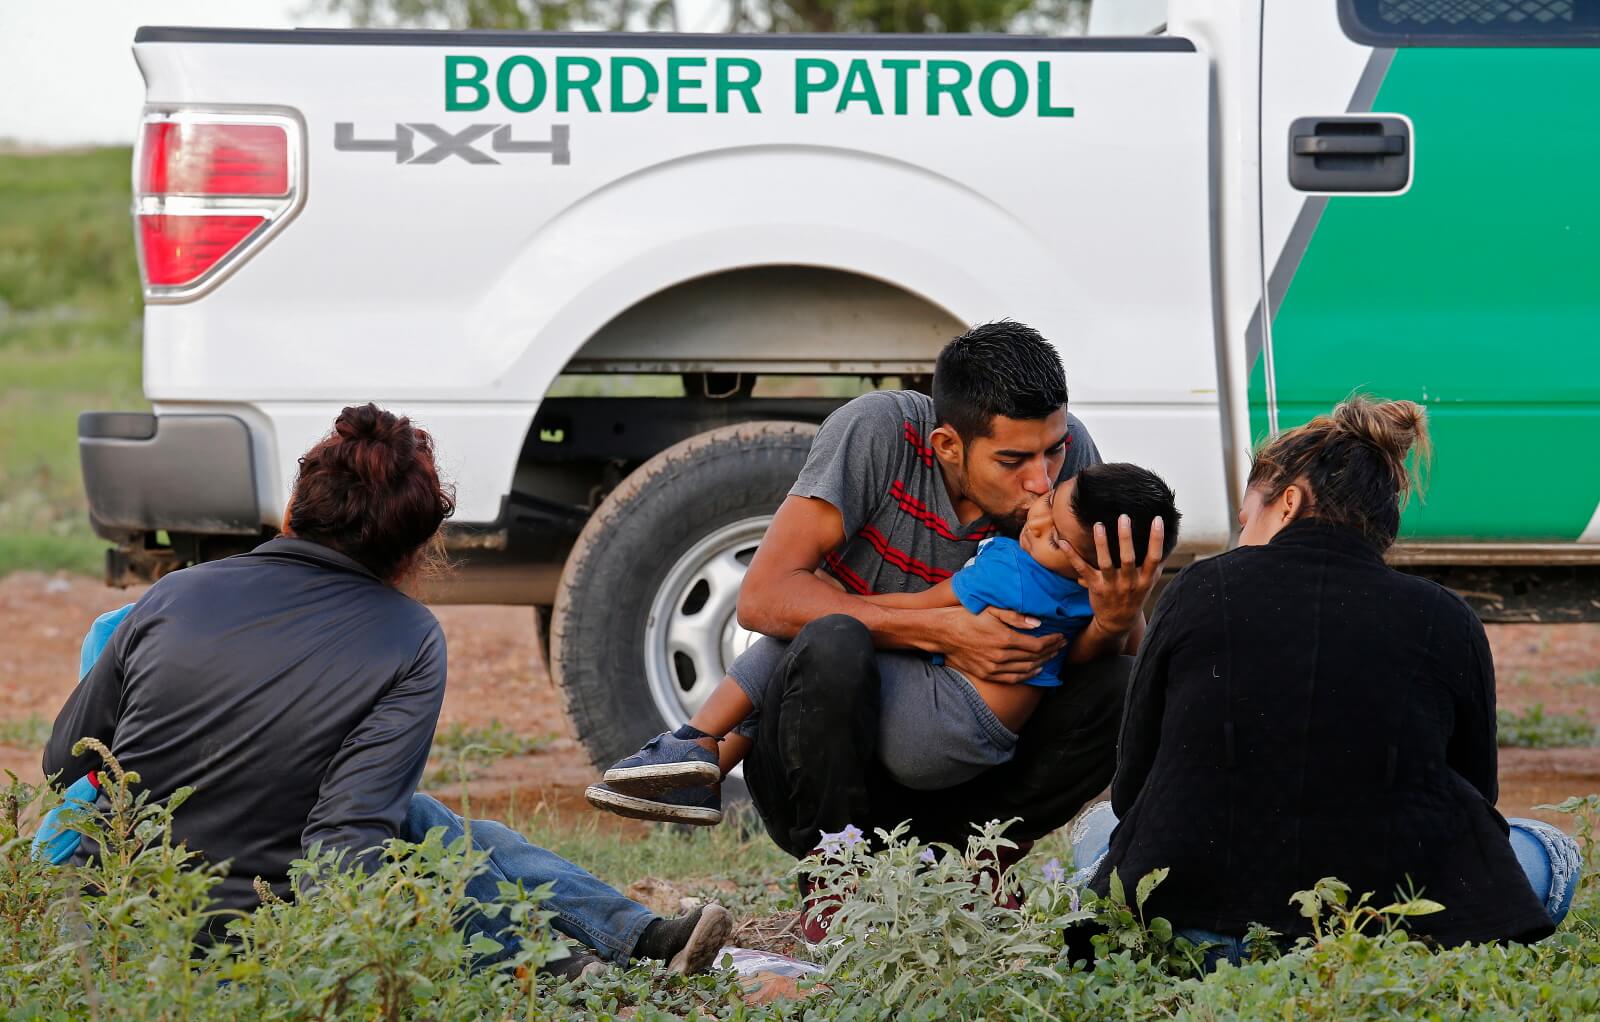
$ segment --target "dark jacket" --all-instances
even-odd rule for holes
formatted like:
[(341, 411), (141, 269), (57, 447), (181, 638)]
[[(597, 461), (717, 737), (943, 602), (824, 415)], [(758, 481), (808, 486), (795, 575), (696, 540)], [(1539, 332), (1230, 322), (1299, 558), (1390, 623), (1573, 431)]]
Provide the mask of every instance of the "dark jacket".
[(316, 842), (353, 851), (371, 848), (398, 833), (427, 758), (446, 682), (446, 642), (433, 614), (340, 553), (299, 539), (274, 539), (245, 554), (181, 570), (159, 580), (138, 602), (58, 715), (42, 762), (65, 785), (101, 763), (93, 753), (74, 759), (69, 750), (81, 736), (99, 737), (157, 799), (184, 785), (196, 790), (174, 815), (174, 837), (213, 862), (232, 860), (229, 874), (214, 892), (222, 908), (251, 909), (260, 903), (250, 884), (258, 874), (286, 897), (288, 864)]
[(1433, 582), (1396, 572), (1356, 531), (1310, 521), (1294, 522), (1265, 546), (1241, 548), (1185, 568), (1160, 599), (1136, 665), (1123, 721), (1111, 801), (1120, 821), (1092, 887), (1104, 893), (1114, 867), (1131, 893), (1135, 880), (1157, 867), (1171, 868), (1147, 910), (1181, 926), (1240, 936), (1255, 921), (1292, 936), (1309, 930), (1288, 897), (1334, 876), (1383, 905), (1410, 883), (1446, 911), (1411, 919), (1411, 930), (1447, 944), (1498, 939), (1537, 939), (1554, 928), (1510, 851), (1507, 824), (1498, 812), (1494, 669), (1483, 627), (1462, 599)]

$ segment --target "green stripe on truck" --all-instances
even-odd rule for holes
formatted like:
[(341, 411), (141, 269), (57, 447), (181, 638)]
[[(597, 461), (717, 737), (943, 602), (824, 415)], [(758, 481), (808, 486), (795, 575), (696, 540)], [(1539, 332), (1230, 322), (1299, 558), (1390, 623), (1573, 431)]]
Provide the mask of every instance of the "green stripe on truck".
[[(1415, 540), (1570, 541), (1582, 534), (1600, 503), (1600, 210), (1600, 126), (1593, 107), (1600, 90), (1600, 49), (1399, 49), (1371, 110), (1408, 115), (1415, 124), (1415, 167), (1411, 191), (1399, 197), (1332, 197), (1272, 325), (1280, 426), (1290, 428), (1325, 410), (1355, 389), (1422, 402), (1428, 406), (1437, 451), (1426, 500), (1413, 503), (1404, 519), (1404, 536)], [(1250, 376), (1251, 427), (1257, 438), (1265, 433), (1265, 385), (1259, 358)]]

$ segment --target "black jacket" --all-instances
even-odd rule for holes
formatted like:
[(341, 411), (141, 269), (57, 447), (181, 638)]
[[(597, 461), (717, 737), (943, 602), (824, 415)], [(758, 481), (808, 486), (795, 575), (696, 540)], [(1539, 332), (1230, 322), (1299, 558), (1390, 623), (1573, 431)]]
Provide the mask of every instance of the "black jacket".
[(69, 750), (81, 736), (99, 737), (157, 799), (190, 785), (196, 792), (174, 815), (174, 837), (213, 862), (232, 860), (229, 874), (214, 892), (222, 908), (253, 909), (260, 901), (250, 885), (258, 874), (286, 898), (288, 865), (314, 842), (355, 851), (372, 848), (399, 831), (427, 758), (446, 682), (446, 642), (433, 614), (340, 553), (300, 539), (274, 539), (245, 554), (181, 570), (162, 578), (140, 599), (57, 717), (42, 763), (47, 776), (61, 772), (64, 785), (101, 764), (93, 753), (74, 759)]
[(1512, 855), (1506, 823), (1498, 812), (1494, 669), (1483, 627), (1462, 599), (1432, 582), (1397, 572), (1357, 532), (1312, 521), (1292, 523), (1267, 545), (1241, 548), (1187, 567), (1163, 594), (1140, 652), (1126, 705), (1111, 796), (1120, 821), (1092, 887), (1104, 893), (1114, 867), (1131, 893), (1135, 880), (1156, 868), (1171, 867), (1147, 909), (1179, 926), (1241, 936), (1253, 921), (1294, 936), (1309, 926), (1287, 899), (1324, 877), (1337, 877), (1382, 905), (1409, 881), (1446, 911), (1411, 919), (1411, 930), (1448, 944), (1496, 939), (1535, 939), (1551, 932), (1552, 923)]

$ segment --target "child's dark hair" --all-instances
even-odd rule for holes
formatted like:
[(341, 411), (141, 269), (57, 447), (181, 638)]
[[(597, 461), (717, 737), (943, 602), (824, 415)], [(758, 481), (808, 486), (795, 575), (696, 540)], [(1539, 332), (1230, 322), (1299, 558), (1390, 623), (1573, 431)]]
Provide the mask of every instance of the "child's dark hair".
[(394, 583), (409, 575), (425, 557), (444, 519), (454, 513), (453, 497), (437, 475), (432, 438), (408, 420), (370, 404), (343, 408), (330, 433), (299, 459), (299, 471), (285, 523), (288, 534), (343, 552), (386, 582)]
[(1066, 405), (1068, 397), (1064, 373), (1058, 351), (1035, 330), (1010, 319), (976, 326), (947, 344), (938, 357), (931, 389), (937, 423), (950, 425), (964, 441), (990, 435), (995, 416), (1017, 419), (1044, 419)]
[(1117, 534), (1117, 521), (1123, 513), (1130, 517), (1136, 563), (1142, 564), (1147, 556), (1151, 528), (1156, 517), (1162, 519), (1164, 527), (1162, 560), (1169, 556), (1177, 543), (1181, 514), (1176, 508), (1174, 492), (1160, 477), (1150, 470), (1129, 463), (1109, 463), (1085, 467), (1076, 474), (1070, 509), (1082, 526), (1091, 532), (1096, 522), (1105, 525), (1112, 566), (1120, 566), (1120, 545)]

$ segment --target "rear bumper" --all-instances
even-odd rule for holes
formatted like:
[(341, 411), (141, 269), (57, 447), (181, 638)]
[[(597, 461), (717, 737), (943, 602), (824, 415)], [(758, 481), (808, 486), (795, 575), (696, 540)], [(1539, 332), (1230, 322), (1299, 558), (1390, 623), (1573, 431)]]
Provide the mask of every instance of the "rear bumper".
[(93, 529), (104, 538), (125, 542), (131, 534), (157, 530), (214, 535), (259, 535), (262, 525), (250, 433), (243, 420), (231, 415), (209, 414), (159, 416), (148, 413), (87, 412), (78, 419), (80, 461)]

